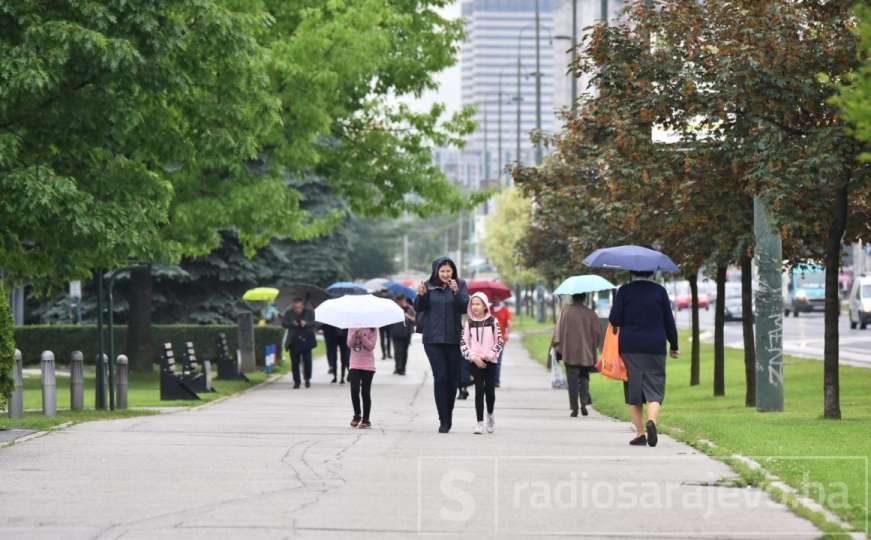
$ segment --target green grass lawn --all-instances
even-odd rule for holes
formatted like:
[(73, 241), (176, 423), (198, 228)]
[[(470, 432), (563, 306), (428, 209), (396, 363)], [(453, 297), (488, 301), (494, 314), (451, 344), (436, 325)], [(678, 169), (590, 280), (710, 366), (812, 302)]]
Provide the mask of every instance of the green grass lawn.
[(537, 317), (532, 317), (520, 314), (515, 314), (512, 319), (511, 323), (512, 331), (516, 331), (529, 333), (544, 332), (552, 333), (554, 325), (550, 317), (550, 311), (547, 312), (548, 317), (545, 323), (539, 323)]
[[(842, 420), (823, 419), (823, 362), (789, 357), (785, 358), (785, 411), (781, 413), (760, 413), (744, 406), (745, 389), (743, 350), (726, 349), (726, 397), (713, 397), (713, 346), (701, 344), (701, 385), (689, 387), (689, 341), (683, 339), (681, 359), (669, 360), (666, 394), (659, 422), (660, 429), (677, 439), (692, 444), (707, 453), (728, 461), (730, 455), (739, 454), (753, 458), (802, 493), (810, 496), (851, 523), (856, 530), (865, 531), (867, 522), (868, 464), (871, 452), (871, 369), (841, 366), (840, 384)], [(623, 401), (622, 384), (595, 375), (590, 382), (595, 410), (628, 421), (628, 411)], [(549, 335), (526, 335), (522, 341), (534, 358), (545, 366)], [(717, 448), (711, 448), (699, 443), (700, 438), (712, 441)]]

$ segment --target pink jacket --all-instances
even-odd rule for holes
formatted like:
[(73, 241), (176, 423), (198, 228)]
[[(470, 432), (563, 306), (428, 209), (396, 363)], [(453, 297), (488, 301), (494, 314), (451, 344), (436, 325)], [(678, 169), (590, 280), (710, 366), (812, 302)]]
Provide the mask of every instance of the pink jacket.
[[(463, 357), (470, 361), (472, 354), (477, 354), (489, 362), (496, 362), (504, 346), (500, 326), (497, 319), (492, 316), (488, 299), (485, 293), (479, 292), (472, 295), (467, 310), (467, 317), (464, 323), (460, 346)], [(473, 298), (479, 298), (484, 301), (485, 311), (483, 317), (477, 318), (472, 315), (471, 306)]]
[[(371, 371), (375, 372), (375, 367), (374, 350), (378, 333), (376, 329), (372, 328), (365, 328), (361, 329), (351, 328), (348, 331), (347, 346), (351, 349), (350, 364), (350, 369), (358, 369)], [(362, 330), (362, 336), (356, 336), (356, 330)]]

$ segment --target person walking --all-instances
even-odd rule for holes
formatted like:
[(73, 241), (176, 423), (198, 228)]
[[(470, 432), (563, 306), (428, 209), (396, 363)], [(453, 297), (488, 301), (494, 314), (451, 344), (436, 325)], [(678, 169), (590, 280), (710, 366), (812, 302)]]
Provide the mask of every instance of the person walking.
[(379, 329), (379, 338), (382, 355), (381, 359), (384, 360), (393, 358), (391, 351), (391, 340), (390, 326), (386, 326)]
[(321, 327), (324, 338), (328, 363), (329, 367), (329, 371), (333, 376), (331, 383), (336, 383), (338, 375), (340, 384), (345, 384), (345, 377), (346, 373), (349, 368), (350, 354), (350, 349), (347, 344), (348, 331), (329, 325), (323, 324)]
[(474, 433), (482, 434), (485, 428), (484, 419), (484, 403), (486, 397), (487, 414), (486, 429), (488, 433), (493, 433), (495, 429), (494, 409), (495, 405), (495, 378), (498, 365), (497, 362), (504, 345), (498, 320), (491, 314), (487, 296), (482, 292), (477, 292), (471, 296), (461, 338), (461, 353), (471, 366), (475, 387), (475, 406), (477, 422)]
[(393, 343), (393, 348), (395, 364), (394, 374), (405, 376), (408, 357), (408, 352), (415, 323), (415, 312), (413, 307), (404, 294), (398, 294), (395, 300), (405, 313), (405, 321), (401, 323), (397, 323), (390, 326), (390, 333)]
[[(509, 308), (504, 303), (498, 302), (491, 306), (492, 313), (499, 323), (502, 334), (503, 342), (507, 345), (511, 328), (512, 320), (512, 314)], [(498, 357), (495, 379), (495, 388), (499, 388), (501, 383), (501, 371), (502, 357), (504, 353), (504, 346)]]
[(317, 345), (315, 334), (315, 318), (313, 310), (306, 308), (302, 298), (295, 298), (283, 318), (282, 325), (288, 330), (285, 348), (290, 354), (294, 384), (293, 389), (299, 388), (301, 383), (301, 369), (306, 388), (310, 388), (310, 381), (312, 374), (312, 351)]
[(455, 263), (449, 258), (443, 257), (433, 261), (431, 278), (418, 284), (418, 295), (414, 303), (418, 331), (422, 332), (424, 348), (432, 370), (434, 379), (434, 395), (440, 422), (439, 433), (448, 433), (452, 425), (452, 416), (459, 380), (462, 357), (460, 351), (461, 320), (469, 302), (469, 293), (465, 282), (459, 278)]
[[(347, 345), (351, 351), (349, 378), (351, 393), (351, 399), (354, 413), (350, 426), (356, 428), (367, 429), (371, 427), (370, 417), (371, 409), (371, 387), (375, 372), (374, 351), (378, 334), (375, 328), (356, 328), (348, 330)], [(362, 396), (362, 411), (360, 402)]]
[(597, 356), (597, 348), (603, 337), (600, 322), (597, 315), (585, 305), (587, 294), (573, 294), (572, 303), (563, 308), (553, 335), (552, 344), (557, 353), (557, 359), (565, 362), (571, 417), (578, 417), (579, 402), (582, 416), (588, 416), (587, 406), (593, 404), (589, 391), (590, 373), (595, 371)]
[[(609, 322), (619, 334), (619, 351), (627, 368), (628, 382), (624, 383), (624, 399), (629, 408), (636, 434), (629, 444), (636, 446), (648, 445), (652, 447), (657, 445), (658, 439), (656, 424), (664, 397), (666, 381), (666, 341), (670, 346), (671, 358), (679, 358), (678, 335), (667, 292), (662, 286), (652, 280), (653, 272), (631, 272), (631, 281), (618, 289), (609, 317)], [(648, 421), (643, 425), (643, 407), (646, 402)]]

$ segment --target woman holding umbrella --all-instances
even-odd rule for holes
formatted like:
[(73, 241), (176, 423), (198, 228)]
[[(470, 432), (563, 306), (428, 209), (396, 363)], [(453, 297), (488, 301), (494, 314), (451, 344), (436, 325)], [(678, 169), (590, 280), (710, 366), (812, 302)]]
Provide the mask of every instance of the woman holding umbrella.
[(417, 315), (416, 320), (419, 330), (423, 335), (424, 348), (434, 376), (434, 394), (440, 422), (439, 433), (449, 433), (452, 423), (452, 416), (459, 380), (462, 358), (460, 348), (462, 316), (466, 311), (469, 300), (469, 295), (465, 282), (459, 279), (455, 263), (450, 258), (444, 257), (435, 260), (432, 265), (432, 273), (429, 279), (420, 283), (414, 305)]

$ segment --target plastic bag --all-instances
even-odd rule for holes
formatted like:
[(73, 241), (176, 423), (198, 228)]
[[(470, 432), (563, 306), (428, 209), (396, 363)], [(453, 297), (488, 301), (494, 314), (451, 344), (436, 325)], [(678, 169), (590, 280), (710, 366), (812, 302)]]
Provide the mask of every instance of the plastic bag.
[(567, 380), (563, 369), (557, 359), (555, 348), (551, 348), (549, 352), (550, 357), (551, 375), (551, 385), (553, 389), (565, 389), (567, 386)]
[(606, 332), (601, 356), (596, 365), (596, 369), (607, 378), (624, 382), (628, 381), (628, 375), (624, 361), (619, 352), (619, 330), (616, 334), (613, 328), (609, 322)]

